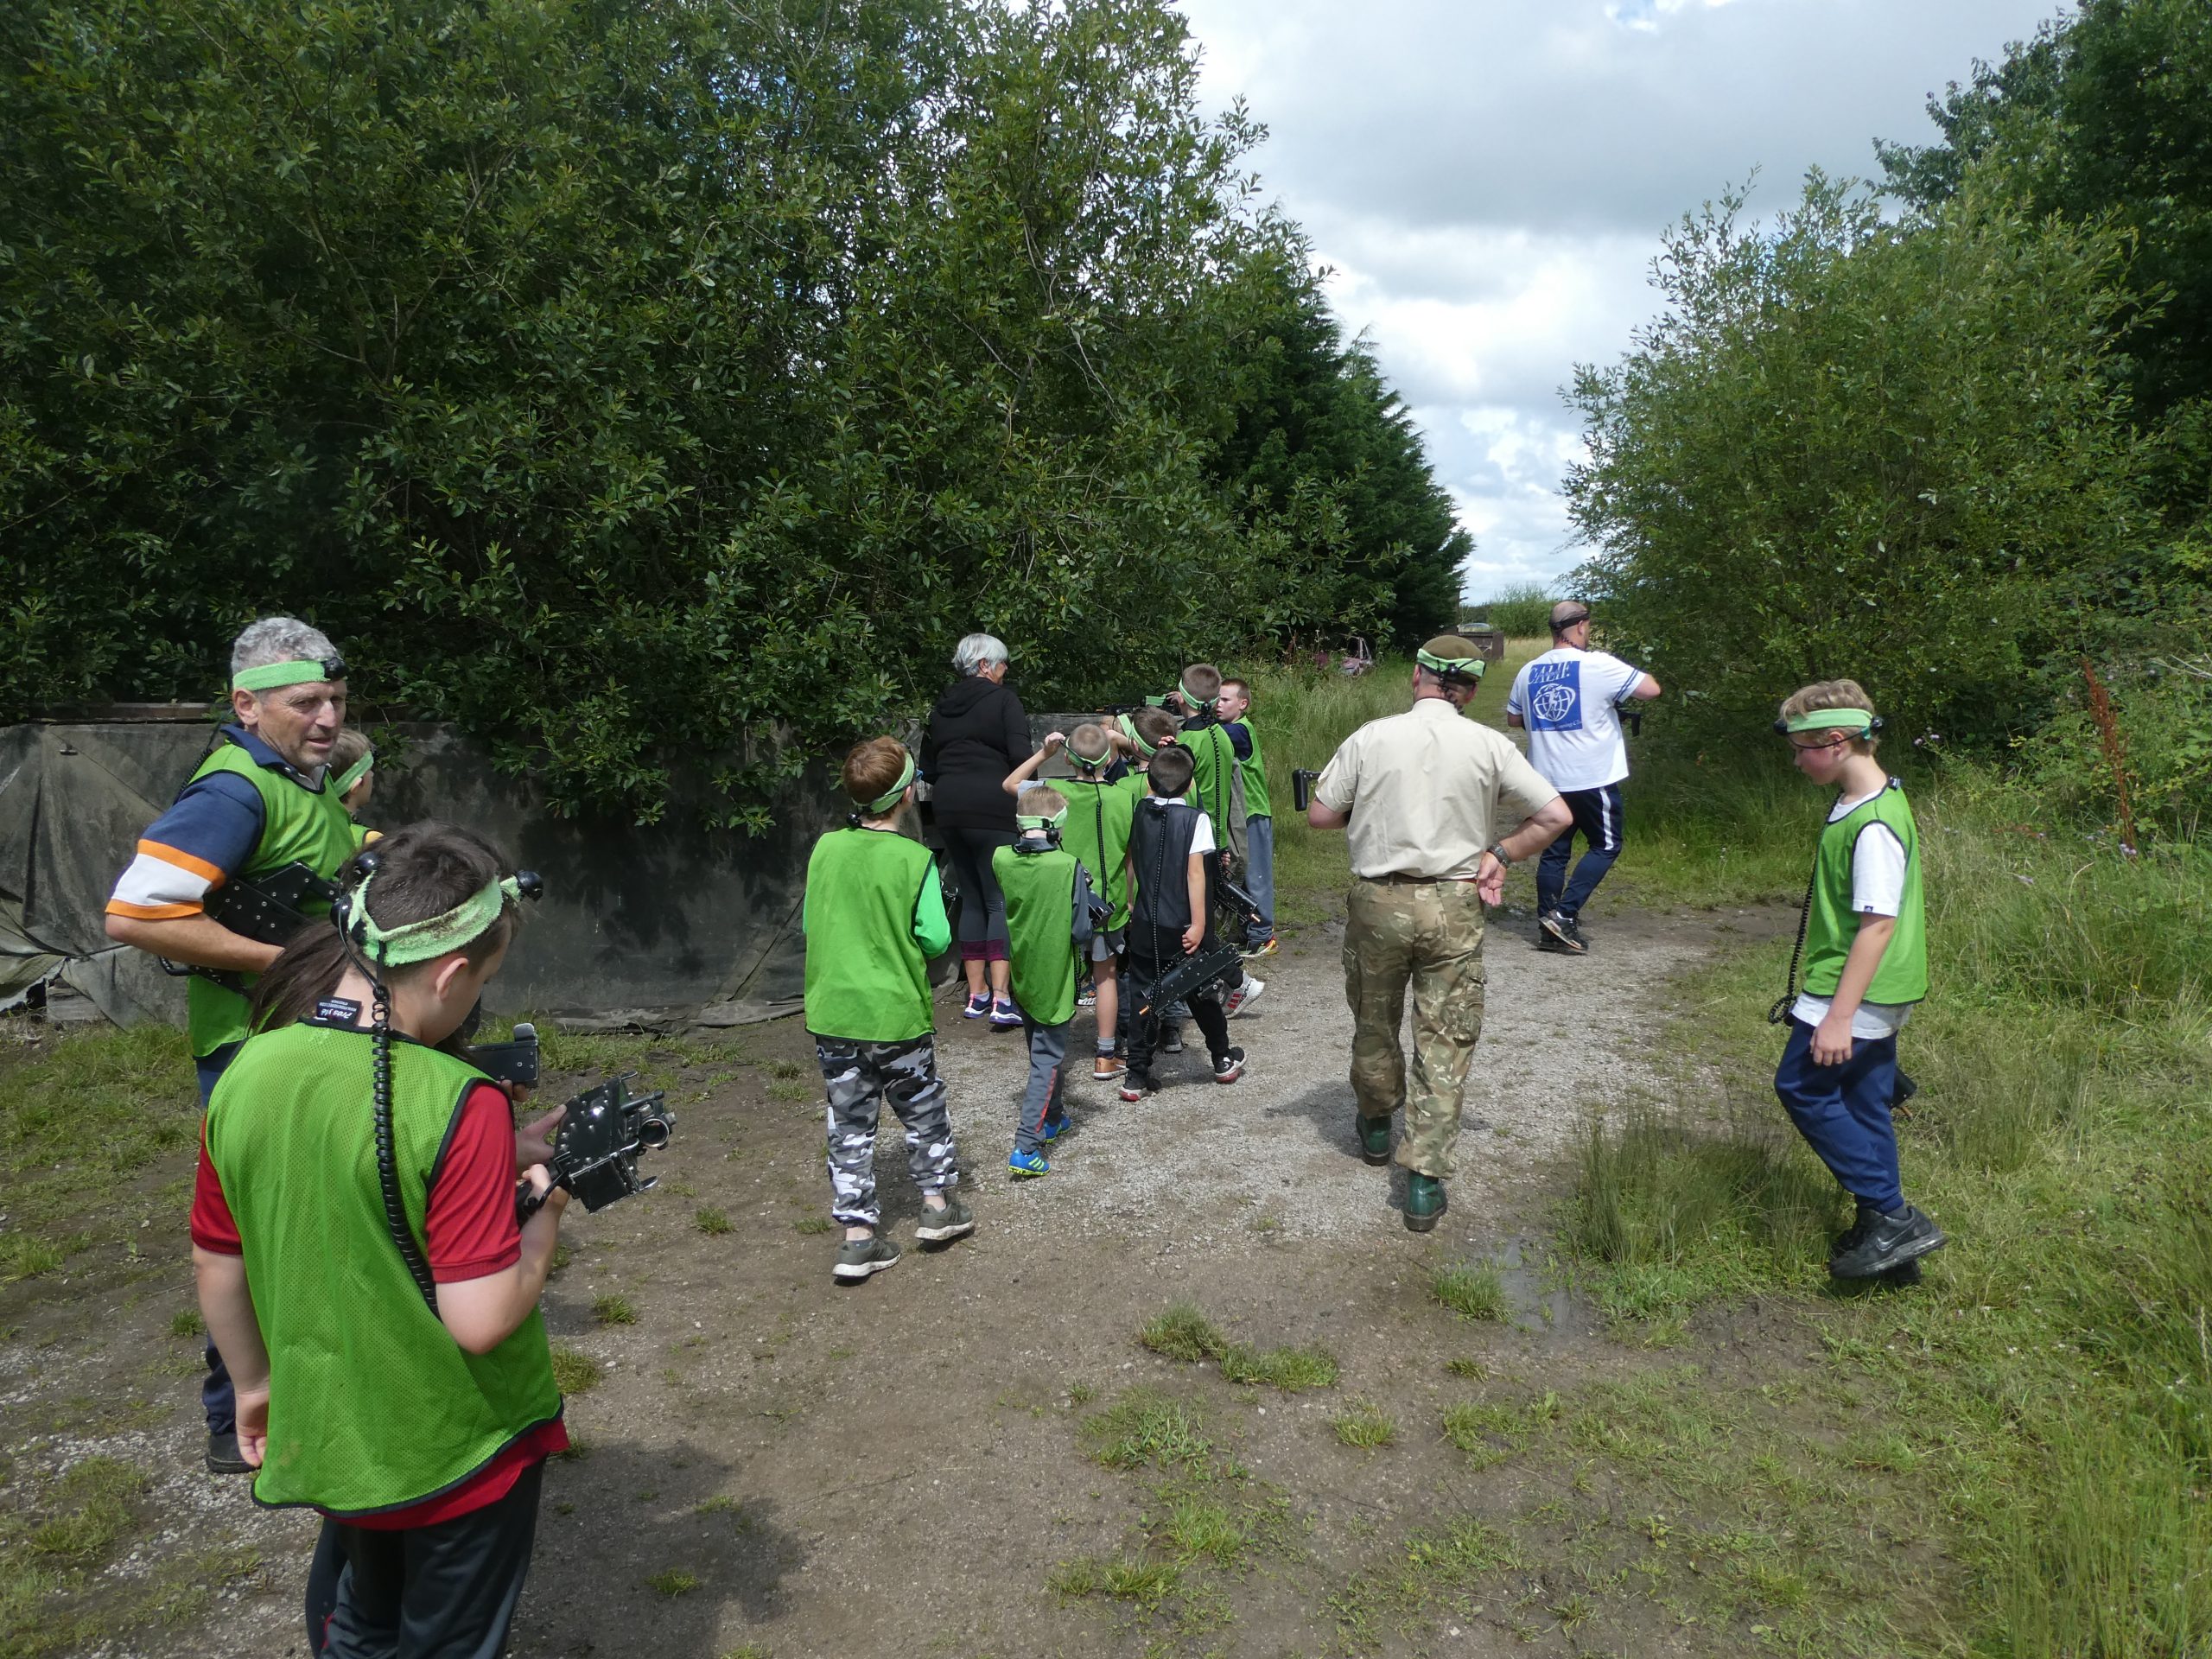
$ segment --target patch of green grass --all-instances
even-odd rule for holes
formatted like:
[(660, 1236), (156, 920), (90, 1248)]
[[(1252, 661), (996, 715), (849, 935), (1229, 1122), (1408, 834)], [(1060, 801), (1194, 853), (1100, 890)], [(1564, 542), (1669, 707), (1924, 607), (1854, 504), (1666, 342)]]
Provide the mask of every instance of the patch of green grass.
[(1399, 1432), (1395, 1418), (1379, 1406), (1363, 1399), (1351, 1402), (1344, 1411), (1329, 1419), (1338, 1440), (1346, 1446), (1362, 1449), (1374, 1449), (1395, 1445)]
[(555, 1347), (550, 1352), (555, 1382), (565, 1395), (581, 1395), (596, 1388), (603, 1378), (601, 1364), (588, 1355), (570, 1348)]
[(619, 1294), (606, 1294), (594, 1298), (591, 1309), (594, 1319), (601, 1325), (629, 1325), (637, 1323), (637, 1313), (626, 1297)]
[(1137, 1333), (1140, 1344), (1154, 1352), (1186, 1363), (1219, 1357), (1227, 1344), (1219, 1331), (1196, 1305), (1179, 1301), (1147, 1322)]
[(772, 1077), (780, 1081), (791, 1081), (808, 1076), (807, 1069), (798, 1063), (787, 1059), (771, 1062), (767, 1069)]
[(1519, 1413), (1511, 1408), (1490, 1402), (1466, 1402), (1447, 1408), (1442, 1415), (1442, 1428), (1446, 1440), (1481, 1467), (1498, 1462), (1524, 1448), (1527, 1443), (1526, 1427)]
[(1480, 1321), (1503, 1321), (1507, 1319), (1508, 1306), (1502, 1276), (1495, 1263), (1464, 1262), (1437, 1267), (1431, 1275), (1431, 1294), (1439, 1303), (1466, 1319)]
[(169, 1328), (172, 1334), (181, 1338), (203, 1336), (205, 1330), (204, 1319), (197, 1307), (188, 1307), (177, 1311), (172, 1317)]
[(1208, 1467), (1212, 1450), (1195, 1408), (1146, 1385), (1130, 1389), (1109, 1408), (1084, 1420), (1080, 1429), (1096, 1460), (1107, 1467), (1124, 1471), (1151, 1465), (1165, 1469), (1178, 1466)]
[(1459, 1377), (1478, 1381), (1488, 1380), (1493, 1374), (1491, 1367), (1481, 1360), (1468, 1357), (1456, 1357), (1446, 1362), (1444, 1368), (1448, 1374)]
[(1417, 1530), (1408, 1535), (1388, 1565), (1357, 1573), (1344, 1588), (1325, 1599), (1347, 1651), (1365, 1653), (1378, 1650), (1385, 1627), (1402, 1628), (1446, 1605), (1457, 1604), (1493, 1575), (1520, 1567), (1524, 1559), (1510, 1534), (1492, 1524), (1471, 1517), (1459, 1517), (1435, 1528)]
[(809, 1216), (794, 1220), (793, 1230), (801, 1235), (816, 1236), (828, 1233), (834, 1230), (835, 1224), (831, 1218), (820, 1216)]
[(1268, 1386), (1287, 1394), (1334, 1386), (1340, 1373), (1336, 1358), (1320, 1347), (1287, 1347), (1262, 1351), (1234, 1344), (1223, 1351), (1220, 1358), (1222, 1375), (1233, 1383)]
[(701, 1581), (696, 1574), (682, 1568), (667, 1568), (647, 1577), (645, 1583), (662, 1596), (672, 1599), (687, 1595), (699, 1588)]
[(1146, 1612), (1154, 1611), (1182, 1587), (1182, 1568), (1174, 1563), (1154, 1561), (1138, 1556), (1126, 1555), (1110, 1558), (1085, 1556), (1057, 1564), (1047, 1574), (1047, 1588), (1065, 1601), (1103, 1595), (1128, 1603)]
[(725, 1236), (733, 1230), (733, 1225), (722, 1211), (709, 1207), (700, 1207), (695, 1211), (693, 1218), (695, 1228), (702, 1234), (711, 1236)]
[(116, 1459), (97, 1455), (81, 1459), (65, 1472), (54, 1488), (54, 1498), (65, 1513), (32, 1529), (29, 1535), (30, 1546), (43, 1555), (63, 1558), (81, 1564), (99, 1557), (134, 1525), (133, 1504), (146, 1491), (148, 1478), (134, 1467)]

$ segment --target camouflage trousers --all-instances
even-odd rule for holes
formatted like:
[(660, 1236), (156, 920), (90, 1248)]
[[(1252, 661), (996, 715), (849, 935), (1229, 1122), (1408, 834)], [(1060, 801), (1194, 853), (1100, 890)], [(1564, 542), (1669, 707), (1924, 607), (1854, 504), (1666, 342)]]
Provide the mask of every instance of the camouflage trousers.
[(910, 1172), (923, 1193), (949, 1191), (957, 1184), (957, 1153), (947, 1108), (948, 1088), (936, 1072), (932, 1034), (898, 1042), (874, 1043), (814, 1035), (817, 1058), (826, 1085), (828, 1169), (833, 1192), (833, 1216), (841, 1224), (877, 1226), (881, 1219), (874, 1173), (874, 1149), (881, 1104), (887, 1099), (904, 1128)]
[[(1347, 998), (1355, 1023), (1350, 1076), (1360, 1116), (1387, 1118), (1402, 1106), (1407, 1121), (1395, 1157), (1408, 1169), (1442, 1179), (1452, 1176), (1463, 1090), (1482, 1024), (1486, 982), (1481, 954), (1485, 915), (1472, 882), (1399, 883), (1360, 880), (1350, 893), (1344, 952)], [(1412, 988), (1414, 1054), (1409, 1082), (1400, 1039), (1408, 984)]]

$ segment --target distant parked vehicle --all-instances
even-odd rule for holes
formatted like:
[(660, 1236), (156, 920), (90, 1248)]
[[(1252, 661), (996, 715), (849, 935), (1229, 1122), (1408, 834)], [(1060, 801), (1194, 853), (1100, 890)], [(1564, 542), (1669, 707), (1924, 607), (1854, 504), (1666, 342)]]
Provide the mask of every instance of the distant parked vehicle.
[(1346, 676), (1357, 677), (1370, 672), (1375, 665), (1375, 659), (1365, 638), (1361, 636), (1351, 636), (1351, 650), (1338, 663), (1339, 671)]

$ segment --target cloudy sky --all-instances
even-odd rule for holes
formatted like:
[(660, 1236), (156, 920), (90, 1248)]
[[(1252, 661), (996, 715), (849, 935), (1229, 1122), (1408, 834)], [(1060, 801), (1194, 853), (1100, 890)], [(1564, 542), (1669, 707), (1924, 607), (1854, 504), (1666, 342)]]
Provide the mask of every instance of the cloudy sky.
[(1660, 230), (1759, 168), (1751, 211), (1770, 213), (1793, 198), (1808, 166), (1862, 178), (1876, 172), (1872, 138), (1926, 142), (1925, 98), (2058, 11), (2058, 0), (1180, 0), (1204, 53), (1204, 98), (1217, 108), (1241, 95), (1271, 137), (1253, 159), (1267, 189), (1314, 237), (1339, 319), (1372, 339), (1385, 372), (1417, 416), (1442, 480), (1478, 545), (1465, 581), (1471, 601), (1516, 581), (1548, 582), (1581, 561), (1557, 486), (1580, 448), (1578, 424), (1560, 395), (1577, 361), (1612, 361), (1656, 306), (1648, 277)]

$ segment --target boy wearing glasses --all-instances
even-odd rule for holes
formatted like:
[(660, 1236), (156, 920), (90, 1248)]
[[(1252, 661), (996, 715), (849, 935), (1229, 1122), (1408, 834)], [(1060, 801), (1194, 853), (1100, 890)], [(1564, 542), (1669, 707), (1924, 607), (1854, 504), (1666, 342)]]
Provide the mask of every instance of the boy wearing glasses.
[(1836, 1242), (1828, 1266), (1836, 1279), (1917, 1278), (1917, 1260), (1948, 1242), (1936, 1224), (1904, 1199), (1891, 1106), (1897, 1087), (1897, 1034), (1928, 988), (1921, 861), (1915, 821), (1899, 781), (1887, 775), (1876, 757), (1878, 721), (1868, 696), (1854, 680), (1837, 680), (1805, 686), (1783, 702), (1775, 728), (1788, 739), (1798, 771), (1837, 794), (1819, 841), (1806, 906), (1802, 988), (1787, 1011), (1790, 1033), (1774, 1081), (1777, 1095), (1796, 1127), (1857, 1205), (1855, 1224)]

